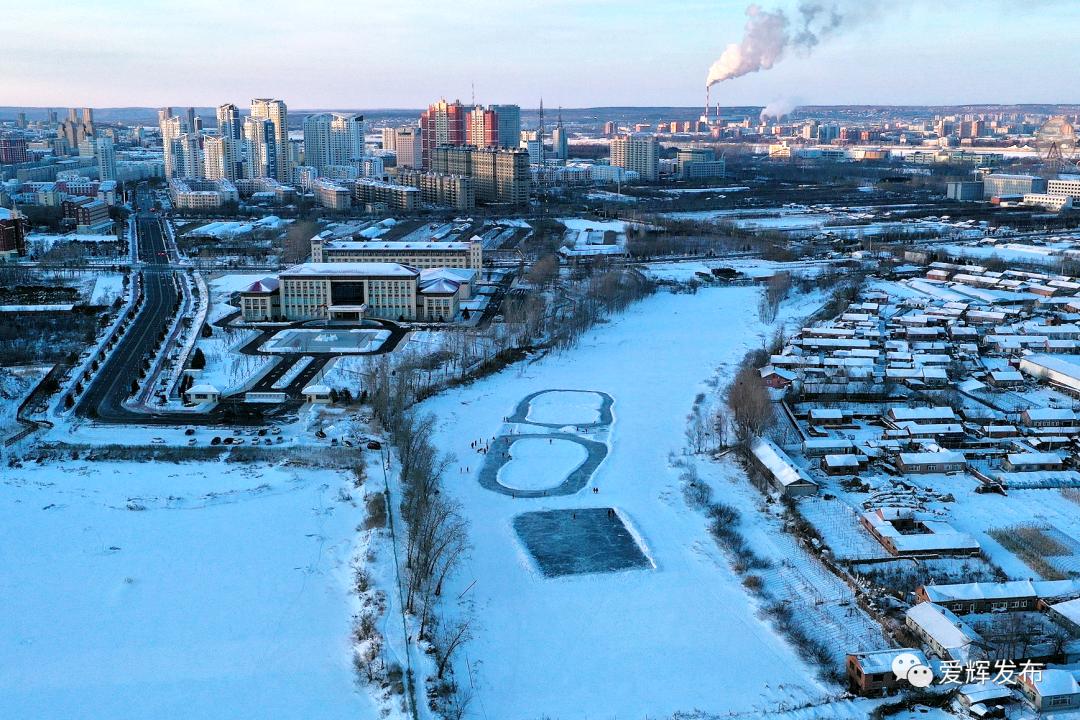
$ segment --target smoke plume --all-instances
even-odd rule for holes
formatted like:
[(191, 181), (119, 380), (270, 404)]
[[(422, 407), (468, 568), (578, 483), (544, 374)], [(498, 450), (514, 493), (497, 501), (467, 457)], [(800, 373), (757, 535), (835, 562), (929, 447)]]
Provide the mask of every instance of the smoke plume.
[(707, 86), (755, 72), (771, 69), (790, 50), (809, 52), (822, 42), (843, 29), (859, 23), (877, 14), (882, 5), (882, 0), (801, 0), (792, 18), (782, 9), (766, 10), (755, 4), (750, 5), (746, 11), (747, 19), (743, 39), (738, 43), (729, 44), (720, 57), (710, 68), (706, 81)]
[(792, 113), (797, 106), (797, 101), (791, 98), (779, 98), (771, 101), (763, 108), (760, 114), (760, 119), (763, 123), (769, 118), (773, 118), (778, 121), (782, 118)]

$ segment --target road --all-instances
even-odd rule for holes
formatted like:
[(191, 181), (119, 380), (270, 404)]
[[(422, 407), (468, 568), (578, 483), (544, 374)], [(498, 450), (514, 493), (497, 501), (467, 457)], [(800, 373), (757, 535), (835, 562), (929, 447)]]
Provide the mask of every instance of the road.
[(144, 359), (152, 353), (162, 332), (170, 323), (180, 296), (175, 284), (162, 225), (156, 214), (149, 211), (151, 201), (148, 191), (140, 188), (136, 202), (138, 210), (133, 216), (136, 227), (139, 260), (143, 267), (139, 270), (143, 291), (143, 304), (131, 325), (78, 402), (75, 409), (77, 414), (106, 422), (147, 422), (146, 414), (133, 412), (123, 407), (123, 401), (130, 393), (132, 382), (137, 379)]

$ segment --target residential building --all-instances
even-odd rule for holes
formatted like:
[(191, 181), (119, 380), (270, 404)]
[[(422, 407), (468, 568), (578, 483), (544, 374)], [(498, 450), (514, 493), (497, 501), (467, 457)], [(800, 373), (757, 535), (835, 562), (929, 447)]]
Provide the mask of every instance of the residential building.
[(11, 164), (28, 162), (29, 158), (26, 139), (12, 135), (0, 135), (0, 164)]
[(979, 658), (979, 646), (982, 640), (978, 633), (949, 610), (934, 603), (926, 602), (915, 605), (906, 612), (905, 624), (938, 658), (966, 663)]
[(114, 144), (112, 139), (108, 137), (101, 137), (96, 140), (96, 153), (99, 175), (99, 179), (103, 181), (115, 181), (117, 177), (116, 160)]
[(276, 129), (272, 120), (247, 117), (244, 123), (244, 135), (247, 146), (247, 158), (245, 172), (245, 178), (257, 178), (266, 177), (280, 180), (277, 163), (281, 156), (277, 148), (277, 136)]
[[(274, 170), (271, 176), (283, 183), (290, 182), (290, 167), (288, 155), (289, 142), (288, 133), (287, 107), (284, 101), (264, 98), (258, 98), (251, 101), (251, 119), (260, 120), (269, 120), (272, 125), (272, 130), (274, 159), (272, 164), (268, 162), (268, 158), (260, 157), (260, 167)], [(260, 147), (260, 152), (264, 154), (270, 147), (268, 143)]]
[(475, 106), (467, 115), (467, 131), (466, 144), (480, 148), (499, 147), (498, 122), (497, 113), (493, 110)]
[(176, 177), (178, 173), (178, 167), (175, 154), (176, 150), (175, 142), (183, 132), (181, 118), (172, 114), (172, 108), (167, 107), (158, 110), (159, 127), (162, 140), (164, 163), (164, 171), (166, 179)]
[(17, 256), (26, 256), (25, 233), (25, 220), (15, 212), (0, 206), (0, 257), (9, 260)]
[(387, 182), (371, 178), (361, 178), (356, 181), (354, 187), (354, 198), (358, 204), (372, 204), (381, 203), (391, 210), (408, 212), (416, 209), (420, 202), (421, 192), (419, 188), (404, 184)]
[(795, 463), (786, 452), (769, 439), (758, 437), (751, 441), (748, 456), (755, 469), (766, 477), (770, 485), (785, 496), (795, 497), (816, 494), (819, 486), (804, 469)]
[(326, 178), (316, 178), (311, 185), (312, 191), (321, 206), (332, 210), (348, 210), (351, 206), (352, 193), (348, 187)]
[(172, 178), (169, 182), (171, 200), (174, 207), (179, 209), (202, 210), (216, 209), (239, 201), (239, 194), (235, 185), (227, 179)]
[(929, 662), (921, 650), (913, 648), (899, 648), (848, 654), (846, 662), (847, 675), (851, 691), (863, 696), (880, 696), (902, 687), (909, 687), (907, 682), (896, 677), (892, 669), (894, 660), (901, 654), (913, 654), (919, 663), (929, 667)]
[(1047, 668), (1038, 672), (1019, 675), (1021, 689), (1025, 697), (1038, 713), (1050, 713), (1080, 708), (1080, 686), (1073, 672), (1067, 669)]
[(218, 136), (224, 138), (228, 137), (238, 141), (242, 139), (242, 125), (239, 111), (236, 105), (229, 103), (217, 106), (216, 113)]
[(656, 181), (659, 176), (659, 146), (655, 135), (643, 133), (631, 133), (612, 138), (611, 143), (611, 165), (637, 172), (640, 179), (646, 181)]
[(906, 474), (929, 474), (955, 472), (965, 470), (967, 466), (967, 462), (963, 453), (955, 451), (940, 451), (936, 452), (922, 452), (900, 453), (897, 462), (897, 469)]
[(203, 173), (207, 179), (236, 181), (242, 174), (243, 165), (240, 150), (240, 143), (230, 135), (224, 136), (204, 136), (203, 143), (204, 154)]
[(444, 145), (464, 145), (466, 141), (466, 120), (467, 108), (458, 101), (450, 103), (443, 99), (432, 105), (420, 116), (420, 124), (422, 139), (422, 167), (430, 168), (431, 158), (435, 148)]
[(462, 175), (407, 170), (398, 173), (397, 178), (399, 182), (417, 188), (420, 192), (420, 202), (453, 207), (459, 210), (472, 210), (476, 204), (476, 192), (473, 178)]
[(431, 168), (435, 173), (465, 176), (474, 179), (476, 201), (489, 204), (522, 204), (528, 202), (531, 182), (527, 152), (518, 149), (440, 146), (433, 152)]
[(305, 118), (303, 124), (305, 165), (315, 167), (321, 175), (329, 175), (328, 169), (332, 166), (348, 166), (355, 167), (363, 160), (365, 153), (365, 124), (363, 115), (352, 113), (318, 113)]
[(83, 197), (65, 199), (61, 205), (64, 219), (74, 221), (79, 232), (93, 234), (112, 232), (113, 223), (109, 215), (109, 209), (105, 202), (95, 198)]
[(382, 149), (387, 151), (396, 152), (396, 140), (398, 128), (392, 127), (381, 128), (381, 141)]
[(173, 141), (173, 154), (175, 177), (199, 179), (204, 177), (202, 147), (202, 135), (197, 133), (183, 133)]

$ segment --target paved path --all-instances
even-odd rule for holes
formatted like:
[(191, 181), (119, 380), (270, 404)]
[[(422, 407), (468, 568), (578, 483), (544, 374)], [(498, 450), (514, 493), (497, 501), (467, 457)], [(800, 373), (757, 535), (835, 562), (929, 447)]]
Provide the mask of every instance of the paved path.
[[(538, 498), (574, 494), (585, 488), (596, 470), (607, 456), (608, 448), (606, 442), (570, 432), (526, 433), (516, 434), (501, 434), (491, 442), (478, 476), (481, 486), (492, 491), (519, 498)], [(590, 390), (550, 389), (532, 393), (521, 400), (506, 422), (514, 424), (553, 428), (575, 427), (587, 431), (606, 431), (613, 422), (612, 406), (613, 398), (606, 393)], [(498, 479), (499, 470), (512, 460), (511, 446), (518, 439), (546, 439), (574, 442), (585, 448), (587, 456), (562, 482), (551, 488), (528, 490), (511, 488), (500, 483)], [(590, 423), (544, 423), (527, 420), (533, 398), (552, 392), (588, 392), (601, 396), (600, 420)]]

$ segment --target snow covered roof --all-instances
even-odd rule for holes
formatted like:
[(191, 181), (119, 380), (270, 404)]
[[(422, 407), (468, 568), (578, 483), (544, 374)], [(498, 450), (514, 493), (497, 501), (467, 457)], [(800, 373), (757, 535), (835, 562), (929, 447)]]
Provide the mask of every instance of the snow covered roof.
[(1051, 668), (1043, 670), (1039, 673), (1020, 674), (1021, 680), (1042, 698), (1080, 694), (1080, 686), (1072, 672), (1062, 669)]
[(470, 242), (451, 241), (447, 242), (417, 242), (395, 241), (351, 241), (336, 240), (323, 243), (324, 250), (367, 250), (372, 251), (376, 250), (399, 251), (432, 251), (454, 252), (467, 251), (470, 247)]
[(925, 634), (933, 639), (935, 643), (947, 651), (962, 650), (970, 645), (979, 638), (978, 634), (952, 612), (946, 608), (930, 602), (918, 604), (909, 609), (906, 614), (908, 619), (922, 629)]
[(942, 603), (977, 600), (987, 600), (1021, 598), (1035, 598), (1080, 596), (1080, 580), (1039, 581), (1023, 580), (1010, 581), (928, 585), (923, 587), (924, 594), (931, 602)]
[(955, 414), (951, 407), (894, 407), (889, 409), (889, 414), (894, 420), (901, 421), (954, 420)]
[(1051, 609), (1071, 622), (1080, 626), (1080, 598), (1073, 599), (1051, 605)]
[(4, 207), (0, 207), (0, 220), (7, 220), (12, 219), (13, 215), (12, 211)]
[(1043, 452), (1025, 452), (1023, 453), (1012, 453), (1007, 455), (1007, 461), (1013, 465), (1031, 465), (1035, 464), (1042, 465), (1063, 465), (1063, 460), (1057, 453)]
[(277, 292), (280, 285), (279, 281), (275, 278), (271, 277), (267, 277), (254, 282), (241, 291), (244, 293), (270, 293)]
[(413, 267), (397, 263), (365, 263), (335, 262), (333, 263), (305, 263), (294, 266), (280, 273), (280, 278), (295, 277), (325, 276), (390, 277), (419, 277), (420, 271)]
[(210, 384), (199, 384), (188, 389), (187, 394), (198, 394), (202, 395), (207, 394), (217, 394), (221, 392), (214, 386)]
[(1075, 413), (1072, 409), (1054, 408), (1031, 408), (1024, 411), (1027, 416), (1033, 420), (1073, 420), (1077, 418)]
[(801, 485), (809, 484), (816, 487), (817, 483), (812, 480), (806, 471), (796, 465), (786, 453), (773, 442), (765, 438), (758, 437), (751, 444), (751, 451), (761, 464), (768, 469), (777, 481), (784, 486)]
[(966, 463), (966, 459), (963, 453), (955, 451), (940, 451), (936, 452), (900, 453), (900, 460), (902, 464), (908, 465), (945, 464)]
[(426, 295), (452, 295), (457, 292), (461, 284), (455, 281), (443, 278), (429, 280), (421, 283), (420, 289), (420, 293)]
[(892, 662), (898, 655), (909, 653), (915, 655), (919, 662), (929, 667), (929, 663), (921, 650), (910, 648), (900, 648), (871, 651), (851, 654), (858, 660), (860, 666), (865, 674), (874, 674), (888, 672), (892, 672)]
[(307, 385), (303, 390), (302, 393), (306, 395), (311, 394), (329, 394), (330, 390), (329, 386), (318, 384)]
[(1051, 355), (1043, 354), (1033, 354), (1023, 358), (1020, 365), (1021, 369), (1030, 372), (1032, 367), (1038, 367), (1060, 373), (1074, 379), (1080, 379), (1080, 365), (1069, 360)]

